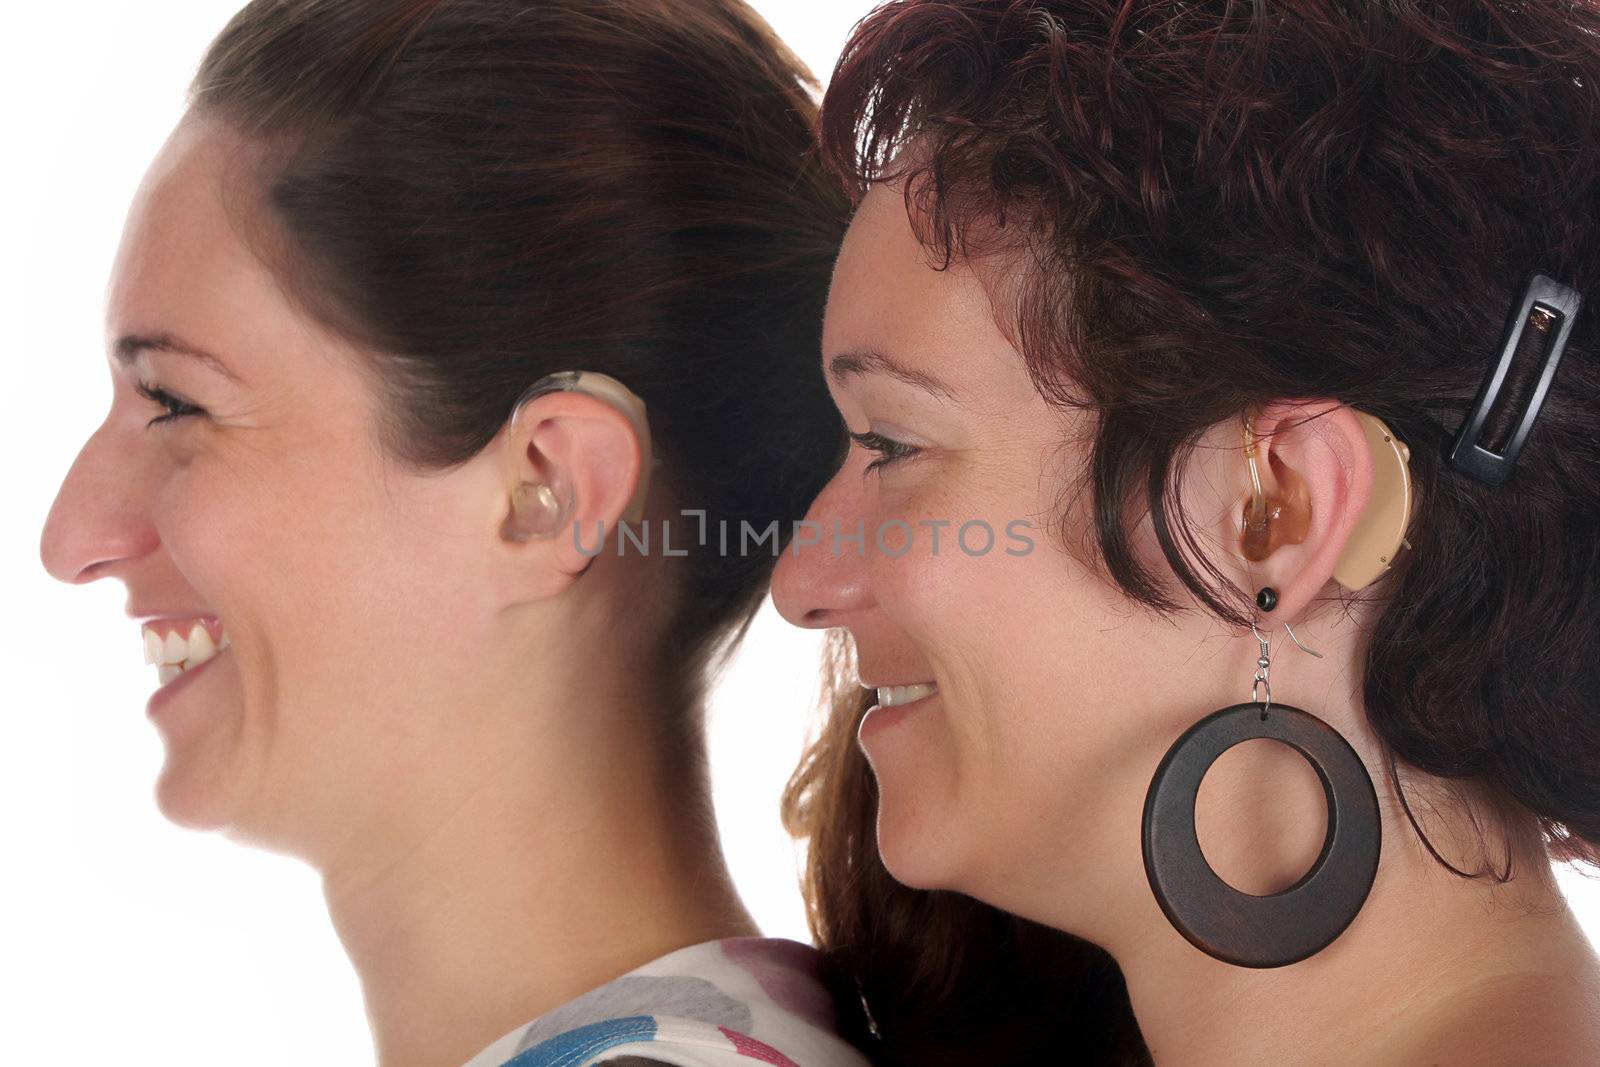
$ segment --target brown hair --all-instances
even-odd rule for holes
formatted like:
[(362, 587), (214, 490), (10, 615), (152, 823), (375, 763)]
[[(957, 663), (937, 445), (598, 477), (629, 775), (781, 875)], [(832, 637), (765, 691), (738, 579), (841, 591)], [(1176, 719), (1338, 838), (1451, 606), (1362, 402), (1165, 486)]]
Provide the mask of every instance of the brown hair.
[[(435, 472), (466, 462), (497, 435), (525, 387), (552, 371), (584, 368), (615, 376), (645, 401), (665, 477), (682, 506), (704, 510), (714, 546), (716, 523), (779, 524), (781, 540), (824, 482), (841, 428), (814, 366), (829, 275), (849, 206), (814, 154), (816, 113), (810, 73), (742, 0), (253, 0), (236, 14), (207, 51), (190, 90), (192, 106), (262, 148), (247, 187), (260, 194), (270, 231), (260, 245), (290, 295), (320, 321), (361, 345), (384, 402), (379, 429), (385, 451), (410, 468)], [(675, 533), (688, 576), (654, 662), (685, 708), (698, 702), (713, 653), (733, 650), (764, 593), (776, 555), (720, 553)]]
[[(1247, 626), (1249, 596), (1198, 550), (1178, 505), (1178, 473), (1204, 430), (1281, 397), (1330, 397), (1384, 419), (1410, 447), (1417, 511), (1406, 552), (1366, 596), (1387, 599), (1364, 648), (1364, 710), (1384, 747), (1390, 784), (1431, 853), (1398, 780), (1396, 759), (1486, 802), (1510, 841), (1498, 880), (1510, 879), (1515, 851), (1600, 862), (1600, 365), (1595, 348), (1600, 316), (1584, 309), (1514, 479), (1494, 490), (1457, 474), (1442, 461), (1497, 348), (1508, 306), (1533, 269), (1584, 291), (1600, 271), (1600, 239), (1590, 207), (1600, 192), (1600, 5), (1564, 0), (1414, 4), (1390, 0), (1287, 0), (1269, 5), (1101, 0), (894, 0), (857, 26), (823, 101), (824, 155), (857, 196), (873, 181), (901, 178), (923, 242), (946, 257), (1014, 252), (1022, 265), (1007, 327), (1043, 396), (1094, 412), (1098, 425), (1082, 473), (1099, 565), (1129, 598), (1165, 615), (1188, 609), (1132, 551), (1127, 517), (1149, 510), (1169, 568), (1205, 610), (1237, 627)], [(870, 775), (851, 741), (863, 699), (847, 692), (793, 780), (785, 802), (792, 829), (813, 839), (808, 891), (818, 938), (861, 983), (888, 1045), (907, 1049), (958, 1005), (955, 991), (991, 983), (1024, 996), (1028, 982), (1067, 980), (1051, 971), (1029, 977), (1021, 950), (971, 962), (969, 941), (996, 929), (997, 916), (886, 883), (874, 850)], [(1067, 1002), (1031, 1019), (1009, 1012), (990, 1025), (1054, 1028)], [(897, 998), (892, 979), (923, 975), (920, 1000)], [(975, 1029), (967, 1053), (944, 1061), (992, 1064)], [(871, 918), (859, 915), (864, 891), (876, 897)]]

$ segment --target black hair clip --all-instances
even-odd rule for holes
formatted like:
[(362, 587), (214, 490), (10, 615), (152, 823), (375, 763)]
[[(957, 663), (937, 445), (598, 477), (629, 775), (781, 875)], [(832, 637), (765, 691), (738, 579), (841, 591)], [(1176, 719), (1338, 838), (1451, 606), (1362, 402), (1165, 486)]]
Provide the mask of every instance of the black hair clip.
[(1447, 457), (1450, 464), (1458, 471), (1494, 487), (1508, 480), (1544, 401), (1582, 301), (1578, 292), (1536, 272), (1528, 279), (1507, 321), (1498, 357), (1482, 383), (1471, 411), (1458, 431)]

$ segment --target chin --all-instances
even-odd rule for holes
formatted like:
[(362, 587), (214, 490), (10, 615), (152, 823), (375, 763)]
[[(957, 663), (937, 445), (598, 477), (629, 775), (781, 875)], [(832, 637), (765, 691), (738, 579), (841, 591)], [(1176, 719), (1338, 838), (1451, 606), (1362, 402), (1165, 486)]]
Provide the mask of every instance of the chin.
[(926, 818), (926, 811), (917, 814), (911, 805), (900, 805), (880, 799), (876, 828), (878, 852), (887, 872), (898, 882), (913, 889), (936, 890), (951, 888), (952, 863), (955, 839), (948, 821)]
[(232, 792), (225, 777), (214, 773), (208, 773), (209, 769), (177, 764), (169, 757), (155, 786), (154, 796), (157, 807), (163, 817), (176, 826), (197, 831), (218, 831), (229, 827), (233, 820)]

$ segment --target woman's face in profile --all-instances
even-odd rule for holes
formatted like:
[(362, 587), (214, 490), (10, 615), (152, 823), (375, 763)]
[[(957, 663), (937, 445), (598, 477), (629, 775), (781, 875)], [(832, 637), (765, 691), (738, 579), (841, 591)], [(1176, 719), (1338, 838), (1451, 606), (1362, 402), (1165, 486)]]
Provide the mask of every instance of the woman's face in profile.
[[(469, 723), (444, 731), (450, 709), (472, 705), (473, 663), (486, 613), (466, 614), (460, 585), (502, 515), (490, 513), (496, 474), (476, 462), (440, 478), (423, 479), (385, 464), (373, 442), (374, 398), (351, 353), (286, 301), (273, 278), (241, 241), (222, 199), (245, 148), (220, 129), (186, 120), (163, 147), (135, 197), (114, 267), (107, 304), (108, 346), (125, 337), (163, 340), (131, 351), (131, 364), (112, 358), (113, 406), (67, 474), (43, 531), (41, 555), (54, 577), (79, 583), (110, 575), (126, 583), (130, 615), (215, 616), (232, 645), (200, 670), (152, 716), (167, 752), (156, 795), (163, 814), (184, 826), (227, 829), (235, 836), (302, 853), (332, 848), (341, 835), (361, 835), (397, 804), (430, 802), (429, 750), (468, 742)], [(153, 424), (167, 410), (137, 391), (142, 382), (201, 410)], [(167, 349), (167, 344), (204, 350), (215, 363)], [(143, 635), (130, 623), (130, 648)]]
[[(1062, 547), (1088, 543), (1082, 507), (1063, 496), (1084, 458), (1090, 416), (1049, 406), (1028, 377), (1022, 358), (997, 325), (988, 295), (997, 276), (961, 258), (937, 271), (913, 234), (899, 185), (879, 184), (861, 202), (840, 252), (827, 308), (822, 359), (832, 394), (852, 434), (873, 434), (881, 455), (857, 443), (809, 512), (811, 544), (781, 558), (773, 592), (782, 614), (799, 625), (847, 628), (855, 639), (861, 683), (872, 686), (934, 683), (937, 692), (889, 712), (871, 711), (859, 734), (880, 786), (879, 846), (892, 874), (909, 885), (965, 890), (1002, 906), (1011, 895), (1036, 895), (1040, 854), (1067, 855), (1092, 865), (1101, 847), (1125, 853), (1140, 835), (1140, 808), (1108, 808), (1106, 797), (1139, 797), (1165, 747), (1203, 712), (1242, 699), (1244, 672), (1229, 691), (1210, 692), (1185, 669), (1221, 646), (1134, 612), (1123, 596)], [(1135, 527), (1135, 544), (1148, 561), (1161, 559), (1147, 519)], [(865, 553), (850, 539), (864, 521)], [(1008, 527), (1027, 536), (1031, 549), (1008, 535)]]

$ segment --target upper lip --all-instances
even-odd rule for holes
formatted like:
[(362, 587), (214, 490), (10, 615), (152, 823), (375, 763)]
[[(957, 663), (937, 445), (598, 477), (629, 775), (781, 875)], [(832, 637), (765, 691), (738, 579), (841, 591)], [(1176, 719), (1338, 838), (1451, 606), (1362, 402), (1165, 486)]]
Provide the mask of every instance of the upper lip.
[(868, 682), (864, 679), (859, 682), (863, 688), (870, 689), (901, 687), (920, 684), (933, 685), (938, 684), (932, 679), (920, 679), (908, 681), (888, 682)]
[(130, 609), (126, 612), (129, 617), (141, 622), (148, 622), (172, 619), (213, 619), (218, 618), (214, 612), (203, 610), (179, 610), (147, 611)]

